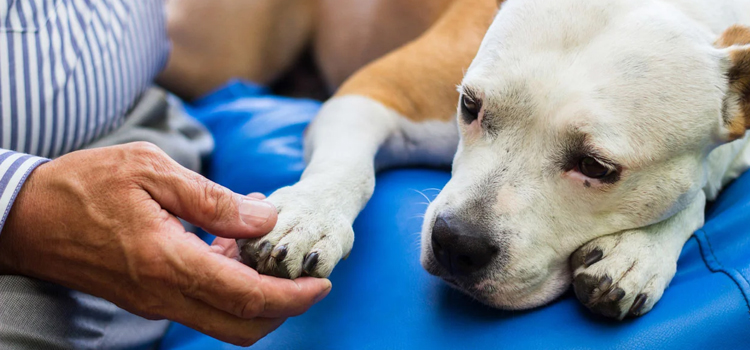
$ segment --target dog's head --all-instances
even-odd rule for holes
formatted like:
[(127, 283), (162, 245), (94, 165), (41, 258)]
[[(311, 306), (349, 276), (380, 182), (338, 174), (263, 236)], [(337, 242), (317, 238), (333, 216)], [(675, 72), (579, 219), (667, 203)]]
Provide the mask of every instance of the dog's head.
[(452, 179), (429, 207), (422, 235), (422, 264), (427, 270), (489, 305), (510, 309), (528, 308), (546, 303), (567, 289), (572, 277), (567, 259), (577, 248), (594, 238), (657, 223), (682, 210), (696, 197), (706, 181), (705, 164), (708, 153), (718, 145), (741, 137), (750, 123), (750, 46), (750, 31), (735, 26), (719, 38), (680, 11), (661, 2), (602, 0), (510, 1), (498, 13), (460, 87), (458, 118), (461, 140), (454, 162)]

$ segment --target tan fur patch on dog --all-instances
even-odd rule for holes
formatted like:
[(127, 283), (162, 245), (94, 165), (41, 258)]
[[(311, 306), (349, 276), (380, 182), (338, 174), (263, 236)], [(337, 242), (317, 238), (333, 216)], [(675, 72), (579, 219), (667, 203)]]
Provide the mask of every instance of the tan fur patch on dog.
[[(736, 139), (744, 136), (747, 129), (750, 129), (750, 49), (744, 48), (739, 48), (732, 51), (729, 56), (732, 66), (727, 73), (730, 86), (730, 98), (736, 98), (735, 101), (725, 101), (725, 113), (724, 117), (729, 131), (729, 135), (731, 139)], [(736, 45), (746, 45), (750, 44), (750, 28), (738, 25), (734, 25), (725, 31), (715, 44), (717, 47), (724, 48)], [(736, 104), (736, 108), (729, 109), (729, 104)]]
[(456, 88), (477, 52), (481, 42), (497, 11), (498, 5), (496, 0), (456, 0), (434, 26), (416, 40), (372, 63), (362, 69), (345, 82), (336, 95), (359, 95), (371, 98), (415, 121), (434, 120), (449, 120), (455, 116), (458, 95)]

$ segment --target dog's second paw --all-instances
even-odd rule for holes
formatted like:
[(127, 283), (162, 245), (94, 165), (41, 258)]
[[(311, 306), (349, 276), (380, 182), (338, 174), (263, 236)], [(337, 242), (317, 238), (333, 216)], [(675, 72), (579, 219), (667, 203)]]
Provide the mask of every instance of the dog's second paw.
[(571, 266), (574, 278), (573, 285), (576, 296), (592, 312), (611, 318), (622, 319), (628, 316), (634, 317), (642, 315), (651, 310), (654, 305), (661, 297), (676, 271), (676, 259), (660, 250), (659, 245), (649, 239), (649, 235), (640, 231), (629, 231), (622, 233), (593, 240), (577, 250), (571, 257)]
[(299, 185), (282, 188), (273, 193), (267, 200), (275, 205), (279, 214), (277, 224), (269, 234), (259, 238), (238, 241), (243, 262), (263, 274), (292, 279), (302, 276), (328, 277), (337, 263), (343, 258), (347, 257), (352, 247), (354, 238), (351, 221), (338, 208), (327, 203), (335, 203), (337, 198), (331, 198), (331, 193), (325, 193)]

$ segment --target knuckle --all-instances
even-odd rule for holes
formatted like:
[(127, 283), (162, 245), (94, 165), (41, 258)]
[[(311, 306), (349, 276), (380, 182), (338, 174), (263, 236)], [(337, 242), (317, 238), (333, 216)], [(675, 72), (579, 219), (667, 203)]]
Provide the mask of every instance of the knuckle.
[(197, 296), (201, 294), (201, 290), (200, 283), (193, 279), (187, 278), (176, 284), (183, 295), (193, 297)]
[(134, 168), (143, 171), (168, 171), (170, 163), (169, 160), (169, 156), (157, 146), (148, 142), (136, 142), (127, 145), (128, 149), (129, 158), (131, 161), (139, 166)]
[(137, 142), (130, 143), (125, 146), (128, 146), (133, 154), (146, 156), (149, 155), (155, 155), (163, 153), (163, 152), (159, 147), (152, 143), (143, 141), (139, 141)]
[(248, 319), (256, 317), (262, 314), (265, 310), (265, 299), (262, 293), (258, 289), (254, 289), (247, 293), (240, 303), (238, 303), (238, 309), (240, 317)]
[(202, 189), (199, 193), (201, 193), (199, 205), (196, 205), (203, 217), (213, 222), (227, 221), (232, 216), (232, 204), (230, 200), (226, 200), (228, 194), (226, 189), (220, 185), (205, 179), (198, 182)]

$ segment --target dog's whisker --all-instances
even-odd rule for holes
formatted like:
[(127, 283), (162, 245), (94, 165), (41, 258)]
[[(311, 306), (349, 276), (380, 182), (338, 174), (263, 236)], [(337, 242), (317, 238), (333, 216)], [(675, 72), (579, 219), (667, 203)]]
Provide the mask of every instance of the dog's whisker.
[(417, 237), (413, 243), (414, 246), (416, 246), (416, 248), (419, 252), (421, 249), (421, 237)]
[(414, 189), (412, 190), (416, 192), (419, 194), (427, 200), (427, 205), (431, 204), (432, 202), (432, 201), (426, 194), (421, 191)]

